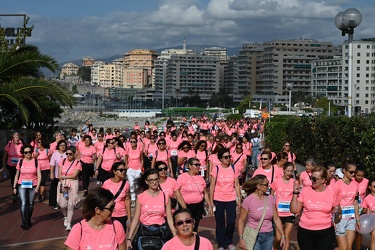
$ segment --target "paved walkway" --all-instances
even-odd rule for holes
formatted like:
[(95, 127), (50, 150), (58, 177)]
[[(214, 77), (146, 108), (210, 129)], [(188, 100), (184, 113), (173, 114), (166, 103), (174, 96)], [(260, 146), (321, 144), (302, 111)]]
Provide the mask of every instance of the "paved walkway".
[[(48, 206), (48, 202), (35, 202), (35, 207), (32, 219), (33, 227), (26, 231), (20, 227), (21, 221), (19, 207), (19, 202), (13, 203), (11, 196), (11, 192), (10, 181), (8, 180), (0, 183), (0, 248), (5, 249), (26, 249), (31, 250), (36, 249), (40, 250), (61, 249), (65, 249), (64, 242), (68, 234), (63, 225), (63, 217), (60, 210), (53, 210), (53, 207)], [(199, 234), (211, 240), (214, 245), (214, 249), (218, 249), (215, 240), (215, 224), (214, 217), (204, 217), (200, 224)], [(72, 225), (76, 223), (82, 218), (81, 208), (77, 208), (74, 213)], [(292, 233), (292, 243), (291, 250), (299, 250), (296, 240), (296, 225)], [(365, 236), (363, 242), (364, 246), (369, 246), (369, 237)], [(234, 239), (234, 243), (238, 244), (238, 234), (235, 230)], [(90, 184), (90, 189), (97, 187), (94, 180)], [(82, 199), (83, 192), (79, 191)], [(366, 250), (366, 247), (361, 248)]]

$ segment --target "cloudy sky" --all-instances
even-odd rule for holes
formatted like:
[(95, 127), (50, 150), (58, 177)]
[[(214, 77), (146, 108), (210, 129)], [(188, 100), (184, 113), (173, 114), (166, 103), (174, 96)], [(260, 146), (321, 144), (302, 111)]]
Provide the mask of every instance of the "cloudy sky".
[[(96, 58), (101, 58), (124, 53), (131, 49), (140, 48), (155, 49), (181, 45), (185, 35), (188, 45), (212, 44), (231, 47), (240, 47), (243, 43), (262, 42), (277, 39), (315, 39), (321, 41), (330, 41), (336, 44), (341, 44), (345, 39), (334, 25), (334, 18), (336, 14), (349, 8), (357, 8), (362, 12), (363, 20), (360, 26), (355, 30), (354, 39), (375, 37), (375, 18), (373, 14), (375, 10), (374, 0), (236, 0), (101, 0), (1, 0), (1, 14), (27, 14), (30, 18), (29, 24), (35, 26), (32, 36), (27, 42), (37, 45), (42, 52), (54, 57), (60, 62), (79, 59), (85, 56)], [(2, 27), (9, 27), (15, 23), (22, 24), (22, 19), (11, 19), (7, 17), (0, 17), (0, 23)]]

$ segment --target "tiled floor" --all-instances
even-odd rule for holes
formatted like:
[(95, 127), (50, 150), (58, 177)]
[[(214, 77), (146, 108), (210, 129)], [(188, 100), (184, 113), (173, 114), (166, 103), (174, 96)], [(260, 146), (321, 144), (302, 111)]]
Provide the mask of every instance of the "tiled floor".
[[(35, 202), (35, 207), (32, 219), (33, 227), (29, 230), (25, 231), (20, 227), (21, 223), (21, 217), (19, 209), (19, 202), (15, 203), (11, 200), (11, 189), (9, 180), (0, 183), (0, 248), (7, 249), (27, 249), (31, 250), (36, 249), (41, 250), (46, 249), (65, 249), (64, 242), (68, 234), (63, 225), (63, 217), (60, 210), (53, 210), (53, 207), (48, 206), (48, 202)], [(214, 217), (204, 217), (200, 224), (199, 234), (211, 240), (217, 250), (215, 239), (215, 222)], [(73, 224), (78, 222), (82, 217), (81, 208), (77, 208), (74, 213)], [(292, 250), (297, 250), (299, 249), (296, 243), (296, 230), (293, 230), (292, 237), (293, 243), (291, 247)], [(369, 246), (369, 236), (364, 237), (363, 244)], [(234, 237), (234, 243), (238, 244), (238, 235), (235, 230)], [(90, 189), (97, 187), (93, 180), (90, 184)], [(80, 193), (82, 199), (83, 192)], [(366, 249), (364, 246), (362, 249)]]

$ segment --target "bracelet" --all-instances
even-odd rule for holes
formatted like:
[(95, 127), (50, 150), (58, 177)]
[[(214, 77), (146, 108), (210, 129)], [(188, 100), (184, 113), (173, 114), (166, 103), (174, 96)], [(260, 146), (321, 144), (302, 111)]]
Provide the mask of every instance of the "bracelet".
[(133, 239), (130, 238), (128, 238), (126, 239), (131, 241)]
[(356, 219), (356, 222), (360, 222), (359, 218), (357, 221)]
[(243, 239), (243, 235), (240, 235), (239, 238), (242, 239)]
[(294, 192), (293, 190), (293, 194), (297, 194), (297, 195), (301, 193), (299, 192)]
[(283, 235), (280, 237), (286, 239), (286, 237), (287, 236)]

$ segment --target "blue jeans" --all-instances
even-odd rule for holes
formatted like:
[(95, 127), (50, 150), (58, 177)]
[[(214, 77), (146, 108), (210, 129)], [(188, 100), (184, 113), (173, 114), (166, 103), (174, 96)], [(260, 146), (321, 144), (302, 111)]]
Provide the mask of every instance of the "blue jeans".
[(21, 209), (20, 207), (22, 222), (30, 222), (34, 207), (35, 190), (35, 186), (32, 188), (21, 188), (21, 185), (18, 185), (18, 192), (21, 202)]
[[(231, 244), (233, 244), (233, 234), (235, 229), (236, 213), (236, 201), (223, 202), (214, 200), (214, 204), (216, 208), (215, 214), (216, 228), (216, 240), (218, 244), (218, 248), (222, 247), (225, 248)], [(224, 217), (226, 213), (226, 218)]]
[(253, 169), (257, 169), (258, 167), (259, 162), (258, 161), (258, 157), (260, 153), (259, 149), (257, 148), (253, 148), (251, 159), (252, 160), (251, 164), (252, 162), (252, 167)]
[(256, 242), (254, 246), (254, 250), (272, 250), (273, 245), (274, 235), (273, 231), (269, 232), (260, 232), (257, 237)]

